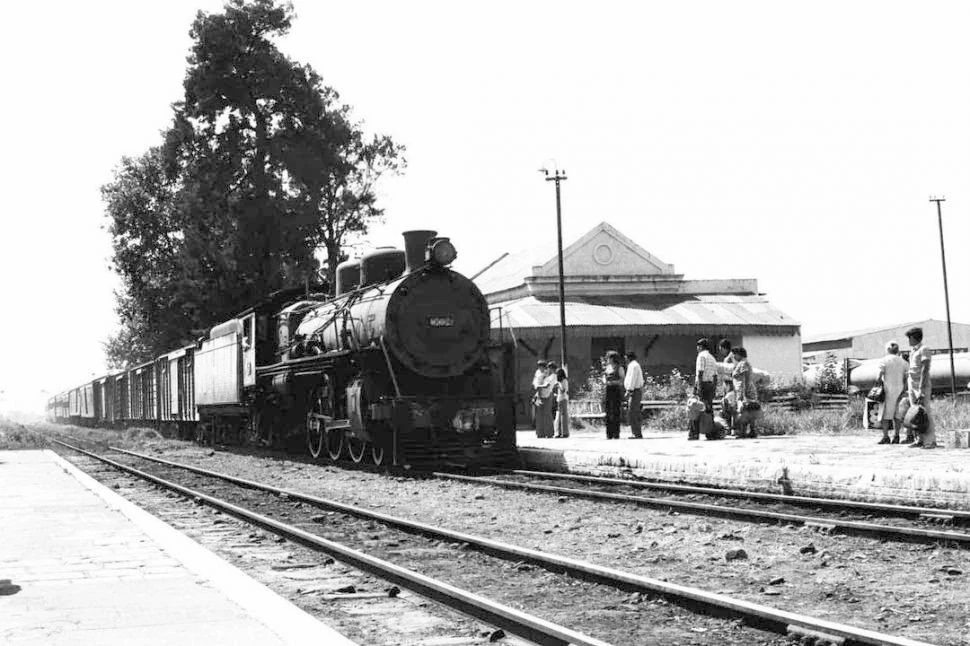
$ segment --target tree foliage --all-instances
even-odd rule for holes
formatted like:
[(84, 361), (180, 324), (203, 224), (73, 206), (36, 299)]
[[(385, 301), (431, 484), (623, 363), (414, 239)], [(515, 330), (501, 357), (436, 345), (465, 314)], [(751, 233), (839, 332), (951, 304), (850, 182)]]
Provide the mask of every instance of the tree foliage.
[(209, 328), (277, 289), (301, 285), (319, 275), (314, 249), (326, 248), (329, 285), (349, 237), (367, 232), (369, 224), (382, 216), (374, 187), (380, 176), (404, 170), (403, 148), (386, 136), (366, 136), (338, 95), (311, 67), (289, 60), (274, 43), (291, 28), (292, 6), (272, 0), (231, 0), (220, 14), (198, 13), (190, 31), (193, 42), (184, 83), (184, 98), (173, 105), (173, 118), (159, 145), (137, 158), (123, 158), (110, 182), (102, 188), (113, 245), (113, 264), (123, 283), (115, 297), (122, 330), (106, 344), (109, 361), (113, 366), (132, 365), (189, 342)]

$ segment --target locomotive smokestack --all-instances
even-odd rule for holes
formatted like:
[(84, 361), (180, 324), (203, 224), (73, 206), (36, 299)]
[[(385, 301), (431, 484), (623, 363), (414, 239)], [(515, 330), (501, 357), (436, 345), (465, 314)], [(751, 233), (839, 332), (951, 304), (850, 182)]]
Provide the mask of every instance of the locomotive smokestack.
[(406, 264), (406, 273), (411, 273), (425, 264), (425, 251), (429, 240), (433, 238), (437, 235), (437, 231), (425, 230), (413, 230), (403, 232), (405, 248)]

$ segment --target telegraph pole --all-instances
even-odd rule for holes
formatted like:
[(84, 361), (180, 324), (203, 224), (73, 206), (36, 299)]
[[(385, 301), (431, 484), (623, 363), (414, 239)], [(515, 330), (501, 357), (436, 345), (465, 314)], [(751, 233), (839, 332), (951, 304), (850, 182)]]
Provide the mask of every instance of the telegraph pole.
[(949, 350), (950, 354), (951, 382), (951, 392), (955, 402), (956, 399), (956, 387), (954, 353), (952, 335), (952, 331), (949, 301), (944, 241), (942, 221), (941, 203), (946, 200), (943, 196), (939, 198), (930, 198), (930, 202), (935, 202), (937, 207), (943, 275), (943, 279), (946, 309)]
[(561, 362), (562, 367), (568, 376), (567, 359), (566, 324), (565, 310), (563, 252), (561, 212), (561, 193), (560, 184), (567, 179), (565, 172), (556, 168), (551, 176), (547, 168), (542, 168), (546, 181), (554, 181), (556, 192), (556, 204), (558, 247), (559, 301), (560, 317), (560, 332), (561, 340), (560, 344)]

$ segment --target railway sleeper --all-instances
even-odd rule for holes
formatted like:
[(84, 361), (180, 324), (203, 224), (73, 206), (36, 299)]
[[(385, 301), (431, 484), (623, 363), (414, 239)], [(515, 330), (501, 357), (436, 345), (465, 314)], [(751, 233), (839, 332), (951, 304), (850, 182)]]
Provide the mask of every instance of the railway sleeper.
[(845, 637), (830, 634), (808, 628), (801, 625), (789, 624), (786, 631), (789, 638), (797, 643), (807, 646), (843, 646), (846, 642)]
[(946, 514), (930, 513), (921, 513), (918, 518), (935, 524), (946, 525), (954, 525), (954, 516)]

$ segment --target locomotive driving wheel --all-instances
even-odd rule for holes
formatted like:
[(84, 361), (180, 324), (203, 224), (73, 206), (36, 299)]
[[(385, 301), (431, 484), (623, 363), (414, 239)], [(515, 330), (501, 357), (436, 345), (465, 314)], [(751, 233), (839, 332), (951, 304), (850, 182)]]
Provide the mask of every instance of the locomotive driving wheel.
[(324, 376), (324, 381), (310, 392), (307, 409), (306, 429), (308, 450), (314, 459), (319, 459), (326, 447), (329, 455), (333, 456), (330, 450), (330, 434), (326, 429), (326, 420), (332, 418), (333, 411), (331, 390), (329, 386), (329, 380)]
[(387, 453), (383, 444), (379, 442), (374, 442), (371, 447), (371, 455), (374, 466), (384, 466), (387, 458)]
[(372, 432), (373, 440), (371, 444), (371, 459), (374, 465), (379, 467), (386, 466), (392, 460), (390, 443), (391, 434), (390, 429), (382, 425)]
[(365, 457), (368, 453), (368, 449), (370, 448), (370, 443), (355, 436), (347, 436), (347, 444), (348, 452), (352, 460), (355, 464), (359, 464), (363, 462)]
[(342, 456), (344, 449), (344, 432), (342, 428), (326, 430), (326, 448), (329, 458), (334, 461), (338, 461)]

